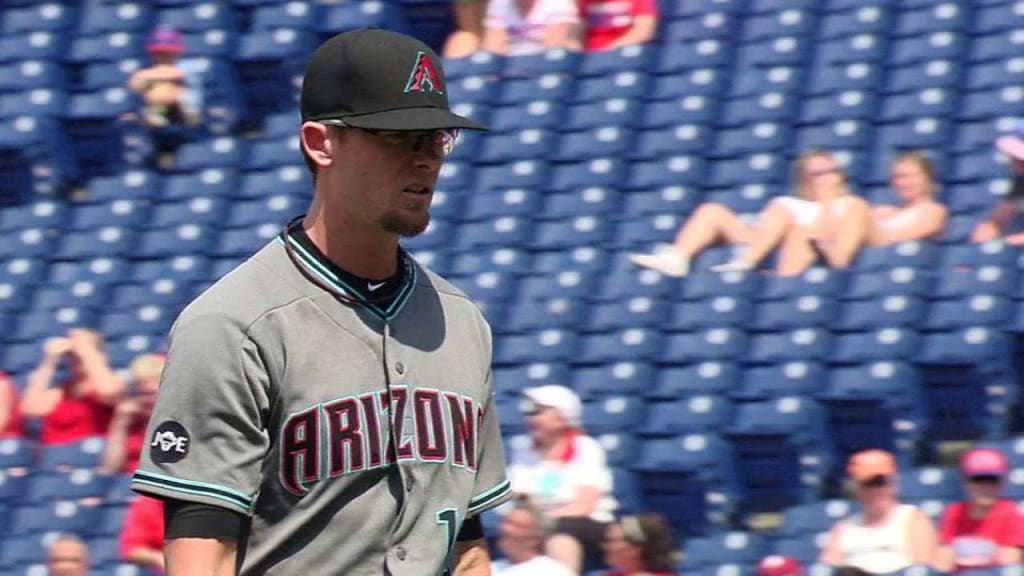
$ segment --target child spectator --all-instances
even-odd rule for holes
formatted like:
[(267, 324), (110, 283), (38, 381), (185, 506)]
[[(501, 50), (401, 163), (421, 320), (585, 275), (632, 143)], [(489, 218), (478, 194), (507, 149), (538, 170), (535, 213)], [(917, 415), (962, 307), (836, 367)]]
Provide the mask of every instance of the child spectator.
[(19, 396), (13, 378), (4, 372), (0, 372), (0, 438), (7, 438), (20, 437), (24, 434), (22, 418), (19, 409)]
[(58, 537), (49, 548), (47, 562), (48, 576), (85, 576), (89, 573), (90, 567), (89, 551), (85, 542), (77, 536), (70, 534), (65, 534)]
[(1020, 231), (1019, 219), (1024, 211), (1024, 120), (1020, 120), (1013, 134), (1000, 137), (996, 142), (996, 148), (1009, 157), (1013, 179), (1010, 193), (993, 208), (986, 220), (978, 224), (973, 231), (971, 239), (974, 242), (984, 242), (1005, 236), (1006, 242), (1013, 245), (1024, 245), (1024, 231)]
[(143, 354), (134, 359), (130, 368), (133, 384), (129, 395), (121, 400), (115, 408), (108, 435), (102, 466), (103, 471), (109, 474), (132, 473), (137, 467), (142, 450), (146, 443), (146, 429), (155, 401), (165, 360), (164, 356), (156, 354)]
[(578, 395), (564, 386), (548, 385), (525, 389), (524, 395), (527, 402), (528, 425), (531, 441), (529, 446), (513, 449), (508, 472), (514, 496), (527, 497), (538, 506), (552, 525), (545, 547), (546, 554), (559, 561), (577, 574), (585, 567), (600, 566), (601, 543), (607, 524), (612, 521), (616, 504), (612, 495), (612, 478), (603, 448), (595, 439), (584, 434), (581, 428), (582, 405)]
[(174, 29), (162, 27), (154, 31), (146, 48), (153, 62), (150, 66), (137, 71), (129, 78), (128, 85), (131, 90), (141, 95), (144, 101), (143, 121), (150, 128), (156, 129), (179, 124), (198, 124), (201, 117), (197, 103), (195, 90), (189, 86), (187, 73), (178, 63), (185, 50), (183, 36)]
[(656, 0), (579, 0), (580, 12), (584, 23), (586, 40), (585, 48), (589, 51), (609, 50), (648, 42), (654, 39), (658, 25), (658, 8)]
[[(118, 401), (124, 384), (109, 366), (102, 336), (93, 330), (76, 328), (69, 330), (67, 337), (52, 338), (45, 343), (43, 359), (31, 375), (20, 405), (24, 418), (43, 418), (40, 441), (45, 444), (67, 443), (93, 436), (106, 435), (113, 412), (113, 405)], [(66, 361), (67, 379), (55, 387), (51, 387), (62, 361)]]
[(1002, 452), (991, 448), (976, 448), (965, 453), (961, 459), (961, 469), (967, 501), (952, 504), (945, 510), (940, 529), (940, 545), (935, 564), (937, 569), (946, 571), (975, 569), (1020, 564), (1024, 559), (1021, 549), (1024, 545), (1024, 518), (1014, 502), (1000, 497), (1009, 469), (1008, 460)]
[(492, 566), (495, 576), (572, 576), (576, 574), (561, 563), (543, 554), (543, 548), (546, 534), (545, 527), (547, 523), (541, 512), (525, 498), (520, 498), (502, 519), (497, 546), (505, 558), (496, 561)]
[(617, 523), (610, 525), (607, 529), (603, 545), (606, 563), (614, 569), (603, 576), (675, 576), (680, 558), (677, 544), (671, 530), (663, 517), (658, 514), (645, 514), (638, 516), (625, 516)]
[(578, 51), (582, 49), (582, 32), (578, 8), (575, 0), (490, 0), (484, 21), (483, 49), (496, 54), (513, 56), (539, 53), (548, 49), (562, 48)]
[(138, 494), (130, 504), (119, 539), (121, 559), (126, 562), (134, 563), (142, 567), (162, 573), (164, 569), (164, 557), (163, 553), (164, 539), (164, 509), (162, 500)]
[(858, 512), (835, 523), (830, 532), (819, 562), (841, 569), (862, 574), (886, 574), (899, 571), (915, 565), (924, 565), (931, 562), (936, 550), (936, 535), (934, 527), (926, 515), (914, 506), (900, 503), (897, 492), (897, 464), (892, 454), (883, 450), (872, 449), (859, 452), (850, 457), (847, 470), (854, 495), (861, 505)]

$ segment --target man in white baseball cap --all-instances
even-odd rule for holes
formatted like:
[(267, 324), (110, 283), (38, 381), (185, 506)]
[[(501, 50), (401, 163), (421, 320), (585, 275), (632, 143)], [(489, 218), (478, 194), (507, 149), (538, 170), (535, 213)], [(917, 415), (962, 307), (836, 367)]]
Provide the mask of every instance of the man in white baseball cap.
[(994, 206), (987, 219), (976, 226), (971, 237), (972, 242), (983, 242), (1002, 237), (1007, 243), (1015, 245), (1024, 245), (1024, 230), (1018, 221), (1019, 217), (1024, 214), (1024, 120), (1020, 120), (1012, 133), (1001, 136), (996, 141), (996, 148), (1009, 157), (1013, 176), (1012, 187), (1004, 199)]

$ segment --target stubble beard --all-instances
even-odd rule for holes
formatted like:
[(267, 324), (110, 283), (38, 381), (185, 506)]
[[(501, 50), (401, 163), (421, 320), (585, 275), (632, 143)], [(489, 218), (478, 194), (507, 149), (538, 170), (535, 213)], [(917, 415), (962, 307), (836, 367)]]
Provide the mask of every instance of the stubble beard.
[(402, 237), (414, 237), (419, 235), (425, 231), (430, 221), (430, 215), (428, 210), (421, 213), (404, 213), (397, 211), (390, 211), (381, 216), (379, 223), (385, 231), (396, 234)]

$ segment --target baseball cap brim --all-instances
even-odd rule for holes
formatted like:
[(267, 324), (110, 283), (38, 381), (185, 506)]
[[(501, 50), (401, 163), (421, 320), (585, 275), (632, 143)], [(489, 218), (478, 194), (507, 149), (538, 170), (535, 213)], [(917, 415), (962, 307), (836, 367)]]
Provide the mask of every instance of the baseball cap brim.
[(997, 148), (1004, 153), (1016, 159), (1024, 160), (1024, 139), (1011, 135), (998, 138), (996, 142)]
[(341, 118), (345, 124), (354, 127), (375, 130), (430, 130), (456, 128), (461, 129), (488, 130), (487, 126), (467, 118), (442, 109), (431, 107), (419, 107), (417, 108), (407, 108), (355, 115), (346, 115)]

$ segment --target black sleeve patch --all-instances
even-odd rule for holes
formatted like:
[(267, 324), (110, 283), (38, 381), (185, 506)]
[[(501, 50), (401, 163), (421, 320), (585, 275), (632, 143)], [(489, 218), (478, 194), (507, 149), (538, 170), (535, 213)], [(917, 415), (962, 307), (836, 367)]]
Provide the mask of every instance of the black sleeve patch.
[(150, 443), (150, 456), (153, 462), (160, 463), (171, 463), (181, 461), (188, 453), (190, 441), (190, 435), (183, 425), (173, 420), (167, 420), (157, 425)]

